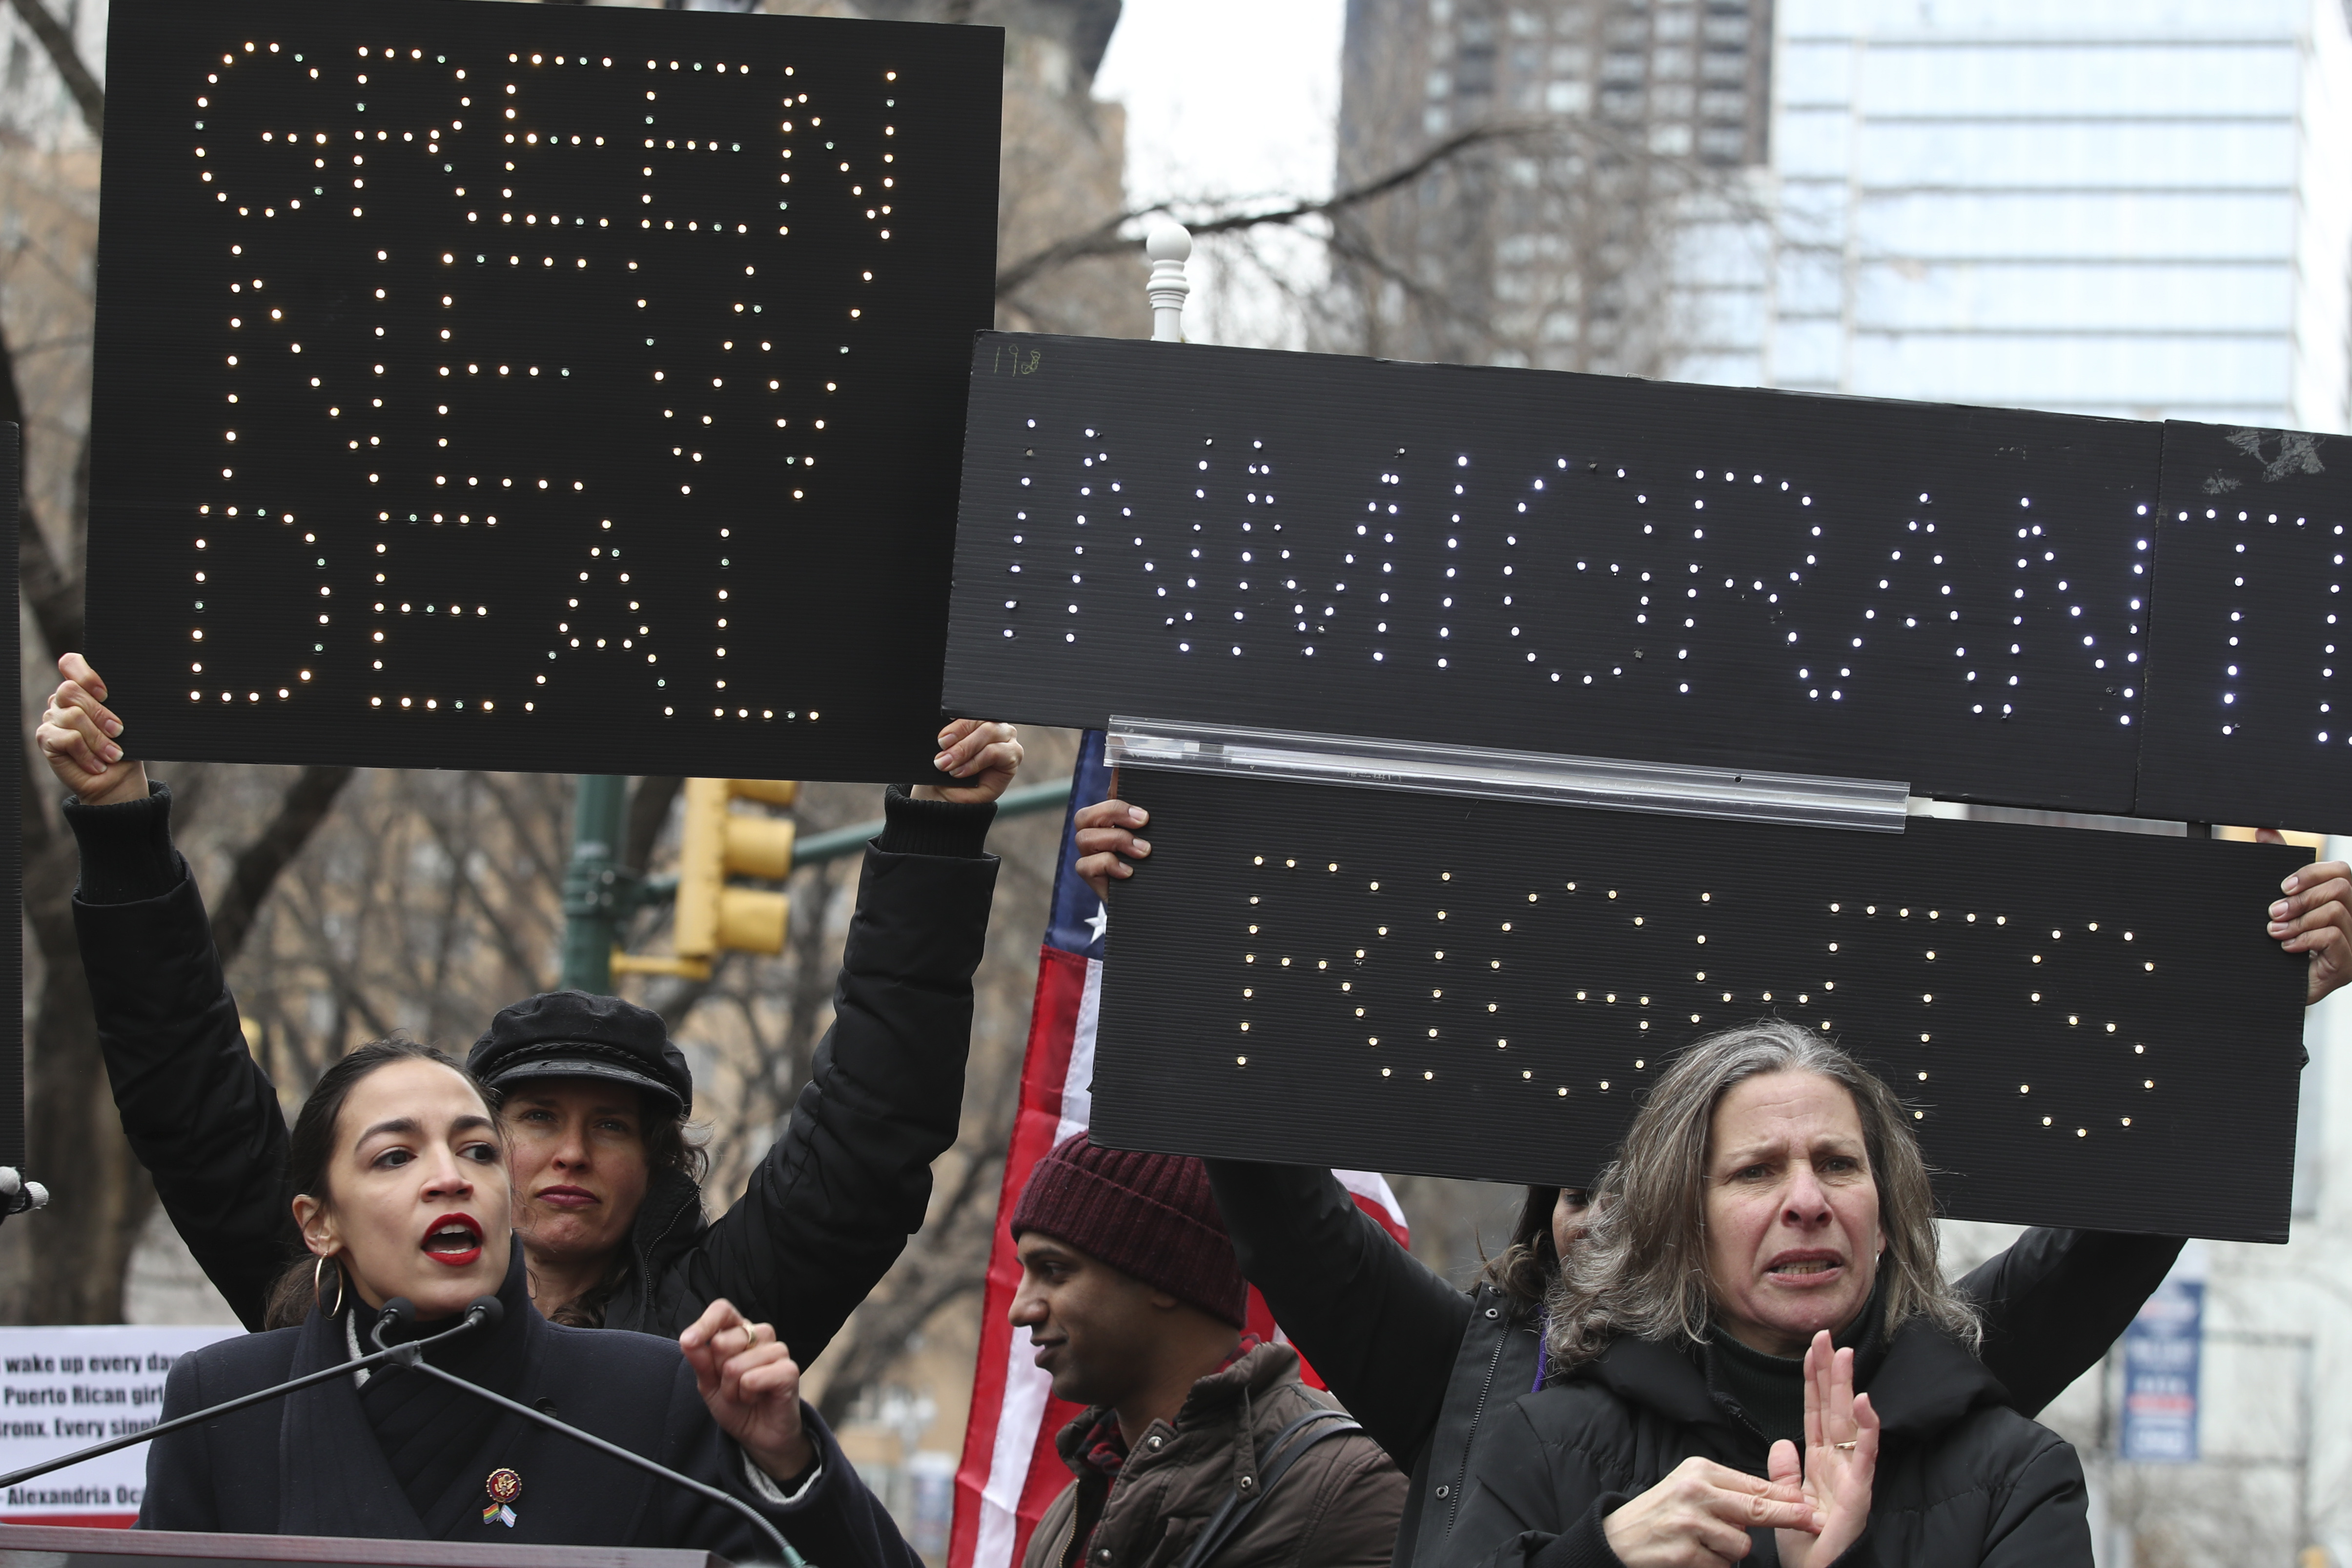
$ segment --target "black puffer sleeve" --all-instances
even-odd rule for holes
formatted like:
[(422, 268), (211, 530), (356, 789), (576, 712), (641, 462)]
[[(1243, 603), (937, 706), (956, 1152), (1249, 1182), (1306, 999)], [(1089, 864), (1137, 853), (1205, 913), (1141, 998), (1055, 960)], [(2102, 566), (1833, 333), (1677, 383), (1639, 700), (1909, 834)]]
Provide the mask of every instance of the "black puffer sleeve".
[[(72, 907), (109, 1080), (127, 1138), (153, 1180), (165, 1212), (205, 1273), (248, 1329), (260, 1328), (270, 1285), (302, 1248), (281, 1191), (289, 1134), (274, 1086), (249, 1052), (213, 940), (202, 894), (168, 841), (169, 792), (159, 786), (149, 801), (95, 808), (68, 804), (66, 814), (84, 850), (84, 884)], [(93, 894), (142, 894), (123, 902), (92, 902)]]
[(1497, 1441), (1484, 1448), (1485, 1459), (1470, 1480), (1461, 1514), (1434, 1568), (1619, 1568), (1620, 1561), (1606, 1541), (1605, 1520), (1627, 1500), (1628, 1493), (1610, 1489), (1584, 1450), (1547, 1439), (1534, 1427), (1522, 1401), (1497, 1414)]
[(2008, 1391), (2017, 1412), (2031, 1418), (2103, 1358), (2172, 1267), (2184, 1243), (2182, 1239), (2036, 1228), (1962, 1279), (1958, 1288), (1982, 1310), (1985, 1326), (1979, 1358)]
[(1989, 1521), (1982, 1568), (2041, 1568), (2045, 1565), (2092, 1563), (2085, 1479), (2075, 1449), (2045, 1432), (2046, 1440), (2017, 1473), (2011, 1485), (2000, 1495), (1994, 1517)]
[[(867, 850), (835, 998), (835, 1019), (819, 1046), (783, 1134), (754, 1170), (745, 1194), (683, 1261), (688, 1289), (663, 1291), (673, 1335), (689, 1324), (702, 1303), (723, 1295), (749, 1315), (772, 1322), (801, 1365), (811, 1364), (898, 1256), (927, 1214), (933, 1162), (956, 1140), (973, 1008), (971, 978), (982, 955), (999, 862), (980, 849), (994, 808), (911, 800), (894, 787), (887, 801), (890, 827)], [(906, 852), (893, 847), (903, 841), (931, 852)]]
[(1354, 1417), (1408, 1472), (1434, 1428), (1471, 1312), (1471, 1301), (1395, 1243), (1327, 1169), (1210, 1159), (1209, 1177), (1246, 1278), (1257, 1287), (1284, 1332)]

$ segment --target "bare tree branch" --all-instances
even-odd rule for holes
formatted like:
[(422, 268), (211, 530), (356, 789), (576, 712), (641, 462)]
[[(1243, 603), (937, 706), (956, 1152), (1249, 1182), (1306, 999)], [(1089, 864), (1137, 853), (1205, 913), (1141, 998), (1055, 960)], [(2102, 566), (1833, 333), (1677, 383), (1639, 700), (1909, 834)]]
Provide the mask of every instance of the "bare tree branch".
[(45, 809), (46, 783), (51, 777), (39, 753), (26, 745), (25, 760), (20, 763), (22, 787), (20, 792), (21, 821), (21, 862), (27, 864), (47, 852), (56, 831)]
[(42, 0), (12, 0), (17, 14), (41, 44), (79, 110), (93, 137), (103, 137), (104, 91), (80, 56), (69, 29), (51, 13)]
[(683, 1030), (687, 1019), (710, 991), (728, 968), (733, 954), (721, 954), (714, 960), (711, 979), (697, 979), (681, 977), (663, 977), (648, 988), (644, 1005), (662, 1017), (673, 1038)]
[(679, 777), (650, 776), (639, 778), (629, 798), (622, 864), (641, 873), (646, 869), (685, 779)]
[(270, 822), (235, 857), (229, 886), (211, 913), (214, 941), (224, 965), (233, 961), (249, 934), (257, 913), (283, 869), (313, 834), (356, 770), (347, 767), (308, 767), (288, 789)]
[[(1225, 215), (1188, 225), (1194, 237), (1242, 231), (1270, 225), (1294, 225), (1309, 218), (1335, 214), (1388, 194), (1470, 151), (1482, 146), (1560, 133), (1567, 126), (1559, 120), (1492, 123), (1472, 127), (1437, 143), (1399, 167), (1319, 200), (1297, 202), (1265, 211)], [(1140, 250), (1142, 241), (1120, 233), (1129, 225), (1163, 208), (1156, 207), (1129, 208), (1087, 232), (1064, 239), (1000, 270), (995, 284), (999, 298), (1013, 293), (1038, 277), (1084, 258)]]
[(67, 651), (79, 651), (83, 643), (80, 584), (65, 574), (28, 506), (22, 501), (18, 534), (20, 591), (53, 661)]
[[(82, 621), (79, 585), (61, 568), (29, 505), (29, 497), (19, 495), (20, 518), (18, 533), (20, 591), (52, 658), (81, 646)], [(15, 359), (4, 326), (0, 324), (0, 420), (18, 425), (21, 434), (26, 419), (15, 369)]]
[(39, 340), (17, 346), (15, 350), (16, 357), (23, 357), (66, 349), (86, 349), (93, 342), (93, 334), (89, 331), (78, 331)]
[(532, 861), (535, 874), (548, 885), (561, 887), (564, 873), (556, 845), (542, 840), (541, 834), (549, 824), (537, 820), (537, 814), (514, 798), (513, 793), (499, 777), (484, 773), (480, 780), (513, 831), (516, 840)]

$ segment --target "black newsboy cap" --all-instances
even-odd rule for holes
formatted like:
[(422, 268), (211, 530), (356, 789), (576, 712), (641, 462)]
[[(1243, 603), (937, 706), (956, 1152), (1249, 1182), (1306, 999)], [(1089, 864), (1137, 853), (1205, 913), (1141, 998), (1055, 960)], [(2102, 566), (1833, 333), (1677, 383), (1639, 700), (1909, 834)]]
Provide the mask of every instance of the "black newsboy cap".
[(505, 1092), (530, 1079), (593, 1078), (629, 1084), (660, 1099), (680, 1116), (692, 1111), (692, 1077), (682, 1052), (670, 1040), (660, 1014), (618, 998), (568, 990), (540, 994), (503, 1009), (469, 1052), (468, 1067), (487, 1087)]

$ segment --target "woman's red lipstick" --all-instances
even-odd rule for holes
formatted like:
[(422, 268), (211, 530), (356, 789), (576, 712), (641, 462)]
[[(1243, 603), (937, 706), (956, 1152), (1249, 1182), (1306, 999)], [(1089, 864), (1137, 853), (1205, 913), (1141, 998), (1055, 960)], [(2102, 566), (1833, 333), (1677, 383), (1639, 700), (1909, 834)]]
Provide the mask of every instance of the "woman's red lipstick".
[(434, 1221), (420, 1244), (426, 1256), (452, 1269), (466, 1268), (480, 1259), (482, 1228), (478, 1221), (463, 1212), (441, 1216)]

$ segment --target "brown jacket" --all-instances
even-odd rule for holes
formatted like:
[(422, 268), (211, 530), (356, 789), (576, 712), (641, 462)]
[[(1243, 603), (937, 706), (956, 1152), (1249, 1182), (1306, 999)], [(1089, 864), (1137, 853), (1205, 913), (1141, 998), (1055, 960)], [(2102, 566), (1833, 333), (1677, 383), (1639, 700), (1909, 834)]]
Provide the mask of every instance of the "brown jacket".
[[(1286, 1345), (1261, 1343), (1225, 1369), (1196, 1381), (1173, 1426), (1157, 1421), (1137, 1442), (1114, 1479), (1087, 1466), (1078, 1446), (1107, 1412), (1092, 1408), (1061, 1431), (1056, 1446), (1077, 1479), (1048, 1509), (1030, 1541), (1022, 1568), (1171, 1568), (1244, 1478), (1255, 1478), (1263, 1452), (1289, 1423), (1314, 1409), (1336, 1407), (1336, 1402), (1300, 1382), (1296, 1354)], [(1408, 1482), (1371, 1437), (1355, 1431), (1323, 1440), (1306, 1451), (1213, 1560), (1214, 1568), (1384, 1568), (1391, 1557)]]

